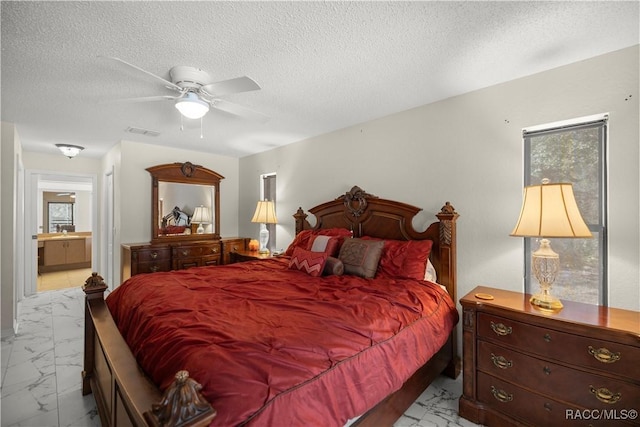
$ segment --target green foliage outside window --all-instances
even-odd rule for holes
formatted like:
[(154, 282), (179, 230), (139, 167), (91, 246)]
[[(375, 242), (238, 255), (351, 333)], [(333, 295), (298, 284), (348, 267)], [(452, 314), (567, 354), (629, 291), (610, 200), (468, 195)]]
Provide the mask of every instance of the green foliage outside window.
[[(578, 301), (596, 304), (606, 304), (604, 288), (605, 280), (605, 236), (604, 199), (605, 195), (604, 150), (607, 123), (603, 120), (595, 123), (583, 124), (554, 130), (525, 133), (525, 185), (539, 185), (544, 177), (553, 182), (567, 182), (573, 184), (573, 189), (581, 214), (593, 234), (593, 238), (559, 239), (550, 239), (552, 247), (560, 256), (561, 269), (553, 289), (553, 294), (561, 299)], [(535, 293), (538, 289), (538, 282), (531, 276), (530, 261), (531, 252), (538, 248), (538, 240), (528, 238), (525, 247), (526, 270), (526, 292)]]

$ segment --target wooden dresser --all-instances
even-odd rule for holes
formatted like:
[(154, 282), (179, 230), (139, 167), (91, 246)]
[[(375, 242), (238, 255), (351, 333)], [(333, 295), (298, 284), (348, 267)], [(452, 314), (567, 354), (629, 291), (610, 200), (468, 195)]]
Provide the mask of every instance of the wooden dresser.
[(222, 246), (222, 260), (223, 264), (228, 264), (232, 263), (232, 253), (246, 251), (250, 238), (232, 237), (229, 238), (224, 238), (221, 240)]
[[(553, 314), (540, 311), (529, 304), (530, 295), (484, 287), (478, 287), (460, 300), (463, 310), (463, 394), (459, 402), (459, 412), (461, 416), (476, 423), (491, 426), (619, 426), (640, 425), (640, 313), (638, 312), (565, 301), (562, 311)], [(484, 295), (490, 295), (494, 299), (481, 299)]]
[(122, 244), (121, 271), (121, 282), (134, 275), (162, 271), (168, 271), (172, 269), (171, 256), (171, 247), (167, 244), (160, 244), (141, 243), (137, 244)]
[(183, 269), (199, 266), (217, 265), (230, 262), (229, 252), (244, 250), (247, 239), (238, 237), (229, 239), (194, 241), (185, 241), (162, 243), (122, 244), (121, 273), (121, 282), (136, 274)]

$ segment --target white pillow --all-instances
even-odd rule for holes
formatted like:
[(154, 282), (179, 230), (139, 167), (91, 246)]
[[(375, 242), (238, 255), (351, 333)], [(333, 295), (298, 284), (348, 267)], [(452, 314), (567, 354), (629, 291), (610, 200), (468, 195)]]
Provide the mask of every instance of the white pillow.
[(435, 283), (437, 283), (437, 274), (435, 269), (430, 260), (428, 260), (426, 266), (424, 280), (429, 281)]

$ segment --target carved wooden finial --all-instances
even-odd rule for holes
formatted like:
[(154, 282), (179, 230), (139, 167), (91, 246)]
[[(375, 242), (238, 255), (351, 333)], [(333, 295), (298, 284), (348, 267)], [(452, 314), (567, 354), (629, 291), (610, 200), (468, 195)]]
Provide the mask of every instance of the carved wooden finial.
[(194, 380), (190, 378), (187, 370), (182, 370), (176, 373), (174, 382), (168, 387), (159, 403), (152, 405), (152, 410), (145, 413), (145, 417), (150, 424), (154, 426), (176, 426), (189, 425), (197, 421), (206, 421), (206, 425), (216, 416), (217, 412), (203, 397), (200, 393), (202, 386)]
[(447, 201), (443, 207), (441, 209), (441, 213), (448, 214), (457, 214), (457, 212), (455, 212), (455, 208)]
[(101, 276), (96, 272), (92, 272), (92, 273), (90, 277), (86, 279), (84, 286), (85, 289), (89, 289), (93, 288), (106, 286), (106, 285), (102, 276)]
[(92, 272), (91, 276), (86, 279), (85, 283), (82, 288), (86, 295), (88, 299), (102, 298), (104, 292), (108, 287), (104, 281), (103, 277), (96, 272)]

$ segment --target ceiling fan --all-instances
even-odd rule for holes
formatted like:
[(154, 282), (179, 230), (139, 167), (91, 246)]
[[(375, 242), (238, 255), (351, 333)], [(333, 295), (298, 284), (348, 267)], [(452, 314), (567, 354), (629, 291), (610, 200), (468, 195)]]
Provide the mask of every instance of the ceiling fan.
[(103, 57), (123, 64), (159, 81), (168, 89), (178, 93), (174, 95), (164, 95), (122, 99), (116, 101), (126, 102), (172, 101), (183, 116), (190, 119), (200, 119), (208, 112), (211, 107), (234, 115), (263, 123), (269, 120), (268, 116), (249, 108), (218, 98), (228, 94), (259, 90), (260, 86), (253, 80), (246, 76), (216, 82), (212, 82), (210, 76), (207, 72), (197, 68), (188, 66), (174, 66), (169, 72), (172, 82), (116, 57)]

